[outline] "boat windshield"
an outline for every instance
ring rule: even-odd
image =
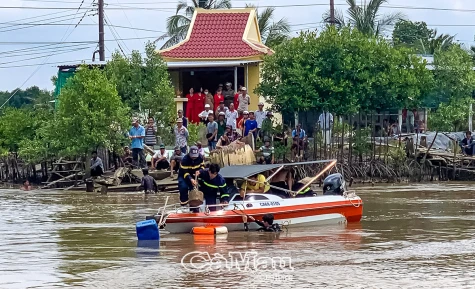
[[[244,200],[247,201],[267,200],[269,200],[266,196],[262,195],[246,195]],[[239,195],[235,195],[232,201],[243,201],[243,198]]]

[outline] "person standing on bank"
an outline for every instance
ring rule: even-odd
[[[189,191],[193,189],[193,187],[197,185],[197,183],[194,178],[196,172],[201,169],[204,169],[204,160],[196,146],[192,146],[189,153],[183,157],[180,163],[178,174],[178,185],[180,197],[180,204],[185,207],[188,203],[188,195]]]
[[[138,166],[141,168],[146,168],[146,161],[144,151],[143,153],[144,145],[145,131],[144,127],[139,124],[138,118],[134,117],[132,123],[132,127],[129,132],[129,138],[131,141],[133,164],[134,166]],[[138,161],[140,157],[140,162]]]
[[[227,191],[226,183],[223,177],[219,174],[220,168],[218,164],[211,163],[209,169],[202,169],[196,172],[198,179],[199,190],[203,192],[204,197],[206,206],[212,206],[208,208],[211,211],[216,211],[217,207],[215,206],[217,202],[218,192],[220,193],[220,204],[227,204],[229,201],[229,195]]]
[[[322,130],[322,135],[324,142],[325,145],[330,145],[331,143],[331,138],[332,134],[331,132],[333,124],[333,116],[331,113],[327,112],[324,111],[319,117],[318,122],[318,124]]]
[[[185,155],[187,151],[187,143],[189,135],[188,129],[183,126],[183,120],[181,119],[177,119],[175,128],[174,129],[175,138],[176,142],[176,146],[180,147],[180,149]]]
[[[148,120],[148,122],[145,131],[145,144],[153,149],[157,142],[156,135],[157,131],[157,127],[156,125],[153,117],[149,117]]]
[[[229,107],[229,110],[225,112],[226,125],[230,125],[235,131],[237,124],[238,113],[235,109],[235,107],[233,103],[231,103]]]
[[[257,122],[257,133],[258,137],[262,137],[260,132],[262,128],[263,121],[265,120],[266,116],[266,111],[263,110],[264,104],[263,102],[259,102],[258,106],[258,110],[255,111],[255,118]]]
[[[224,97],[224,103],[227,108],[228,106],[229,108],[230,104],[234,102],[234,95],[235,93],[233,89],[232,88],[232,83],[228,82],[226,84],[226,88],[223,93]]]
[[[239,102],[238,111],[241,112],[248,111],[248,107],[250,104],[250,97],[247,93],[247,89],[246,87],[242,87],[241,92],[238,98],[238,104]]]
[[[208,140],[208,147],[210,152],[216,149],[217,136],[218,130],[218,126],[217,122],[214,121],[214,114],[212,113],[210,113],[208,117],[209,121],[207,125],[207,132],[206,136]]]
[[[188,120],[183,114],[183,110],[179,109],[181,110],[178,110],[178,115],[177,120],[178,118],[182,119],[183,126],[186,128],[187,128]]]

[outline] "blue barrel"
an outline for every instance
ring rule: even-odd
[[[138,222],[136,225],[136,232],[138,240],[159,240],[159,230],[158,225],[155,219],[150,219],[152,220],[147,220]]]

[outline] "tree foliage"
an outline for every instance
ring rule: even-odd
[[[246,4],[246,7],[252,8],[256,8],[259,29],[261,36],[262,43],[263,43],[267,46],[272,48],[278,45],[287,39],[288,39],[290,31],[290,25],[286,18],[282,18],[275,23],[274,18],[275,7],[269,7],[265,8],[261,13],[256,6],[252,4]]]
[[[431,80],[431,75],[421,58],[412,55],[410,51],[405,49],[395,49],[387,42],[381,39],[369,37],[355,29],[345,28],[340,30],[330,27],[318,36],[313,32],[306,32],[284,43],[276,48],[276,53],[265,58],[262,73],[262,82],[255,91],[271,100],[276,111],[290,112],[300,110],[327,110],[339,114],[349,114],[361,111],[377,111],[390,108],[401,108],[407,105],[416,105],[430,88]]]
[[[358,5],[356,0],[346,0],[349,7],[347,11],[348,18],[345,20],[344,14],[339,10],[335,8],[335,22],[340,27],[346,26],[348,24],[352,27],[369,36],[381,36],[390,27],[396,23],[400,19],[405,17],[402,13],[381,14],[380,11],[382,5],[386,4],[389,0],[369,0],[366,5]],[[330,13],[326,12],[323,16],[324,22],[329,23],[330,21]]]
[[[446,50],[454,43],[454,37],[446,34],[438,34],[437,30],[428,28],[426,22],[414,22],[406,20],[399,20],[395,25],[392,36],[394,45],[397,47],[402,46],[413,49],[414,53],[427,54],[433,54],[441,50]]]
[[[155,50],[156,48],[154,44],[148,43],[145,49],[145,58],[137,51],[133,51],[131,56],[126,58],[117,52],[113,54],[112,60],[108,62],[106,69],[106,74],[109,80],[115,84],[119,95],[124,102],[135,111],[141,110],[147,110],[150,116],[154,116],[158,122],[164,125],[168,125],[175,114],[174,109],[174,90],[171,84],[166,64]]]
[[[96,68],[91,69],[86,66],[82,66],[73,77],[68,80],[63,88],[59,97],[59,109],[56,114],[54,123],[52,124],[53,136],[50,140],[53,146],[66,156],[82,155],[100,147],[111,149],[120,144],[120,140],[124,137],[124,131],[129,127],[128,108],[122,102],[113,83],[109,81],[103,71]]]
[[[11,91],[0,91],[0,105],[4,104],[9,107],[13,107],[17,108],[29,106],[33,106],[39,104],[43,104],[47,103],[53,99],[52,93],[46,90],[41,90],[38,86],[33,86],[24,90],[20,89]],[[9,99],[13,93],[15,93],[13,97]]]
[[[156,41],[161,41],[167,39],[167,40],[160,49],[168,48],[180,42],[185,39],[191,23],[191,19],[194,13],[195,8],[212,9],[229,9],[232,7],[231,0],[191,0],[191,5],[189,5],[187,0],[179,0],[177,5],[176,14],[172,16],[167,19],[167,33],[159,37]]]
[[[434,91],[427,102],[428,106],[438,107],[436,112],[430,115],[429,121],[431,129],[443,131],[456,131],[462,128],[462,124],[467,121],[469,111],[468,106],[473,102],[472,93],[475,88],[475,73],[473,70],[473,63],[470,53],[455,45],[450,47],[447,51],[439,51],[434,56],[434,78],[435,82]]]

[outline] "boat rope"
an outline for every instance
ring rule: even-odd
[[[362,203],[358,201],[357,202],[353,202],[351,198],[357,195],[355,193],[354,191],[345,191],[344,193],[343,191],[343,196],[347,199],[348,199],[351,204],[356,208],[360,207]]]

